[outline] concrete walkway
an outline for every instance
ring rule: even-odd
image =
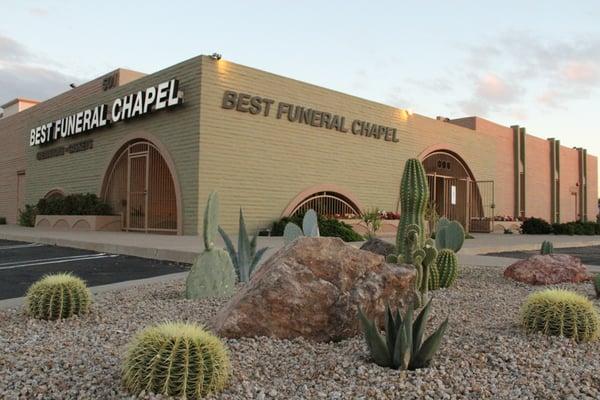
[[[128,255],[146,258],[188,263],[192,263],[196,256],[204,248],[200,236],[181,236],[119,232],[71,232],[53,231],[29,228],[13,225],[0,225],[0,239],[41,243],[89,250],[107,253]],[[549,240],[553,242],[555,248],[568,247],[580,247],[600,245],[600,236],[573,236],[533,235],[475,234],[475,239],[466,240],[460,255],[477,255],[492,252],[532,250],[539,249],[542,241]],[[281,237],[259,237],[258,247],[270,247],[265,258],[284,245]],[[225,246],[218,236],[217,246]],[[393,243],[394,237],[383,239]],[[232,237],[233,242],[237,244],[237,237]]]

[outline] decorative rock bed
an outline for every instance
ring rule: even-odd
[[[381,368],[367,360],[367,350],[362,338],[358,337],[336,343],[315,343],[304,339],[282,340],[266,338],[225,340],[231,354],[233,375],[230,385],[223,393],[209,398],[222,399],[386,399],[392,398],[421,399],[539,398],[548,399],[600,399],[600,379],[596,373],[600,368],[600,342],[578,344],[567,339],[524,334],[518,323],[519,308],[526,296],[537,288],[504,279],[499,268],[462,267],[461,274],[454,288],[435,291],[431,328],[437,326],[446,316],[450,316],[450,327],[431,368],[408,372]],[[55,322],[28,319],[20,309],[0,312],[0,399],[111,399],[132,398],[121,389],[121,363],[126,344],[137,331],[150,324],[175,319],[208,323],[228,300],[187,301],[183,299],[184,285],[183,280],[173,283],[152,285],[103,294],[97,297],[89,316]],[[591,297],[594,291],[590,283],[560,285]],[[141,398],[163,398],[148,395]]]

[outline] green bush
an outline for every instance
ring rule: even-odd
[[[533,218],[528,218],[523,221],[521,228],[521,232],[524,234],[548,234],[552,233],[552,226],[546,221],[544,219],[531,217]]]
[[[53,197],[48,199],[44,198],[40,199],[37,204],[37,210],[39,215],[111,215],[111,210],[110,206],[99,198],[96,194],[87,193],[85,194],[72,194],[62,197]]]
[[[576,221],[578,222],[573,222],[554,224],[552,225],[553,233],[557,235],[588,235],[588,236],[600,234],[600,224],[590,221],[584,222]]]
[[[27,204],[23,210],[19,210],[19,214],[18,221],[19,225],[27,227],[34,227],[35,223],[35,219],[37,214],[37,210],[35,206]]]
[[[7,222],[5,217],[0,217],[0,225],[5,225]]]
[[[363,237],[354,231],[351,226],[341,221],[331,218],[327,218],[318,214],[318,221],[320,236],[325,237],[338,237],[347,242],[362,241]],[[292,222],[299,226],[302,226],[303,214],[298,214],[291,217],[285,217],[273,223],[271,234],[273,236],[283,236],[283,232],[288,222]]]

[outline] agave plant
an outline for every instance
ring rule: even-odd
[[[247,282],[250,278],[263,255],[269,247],[262,248],[257,251],[257,237],[256,233],[251,240],[247,232],[242,210],[240,207],[238,244],[237,251],[227,233],[219,226],[218,230],[224,241],[227,249],[240,282]]]
[[[429,301],[413,322],[414,309],[412,303],[403,318],[399,308],[394,315],[388,304],[386,308],[385,323],[385,336],[380,333],[375,322],[369,320],[359,308],[359,316],[364,335],[372,358],[375,363],[383,367],[406,370],[413,370],[429,366],[440,345],[448,324],[448,318],[443,322],[432,335],[423,341],[423,339],[431,305],[431,301]]]

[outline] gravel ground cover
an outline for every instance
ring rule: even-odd
[[[559,254],[565,254],[578,257],[581,259],[584,264],[591,265],[596,265],[600,266],[600,246],[588,246],[584,247],[554,248],[554,253]],[[539,249],[534,251],[519,251],[505,252],[489,253],[484,255],[523,259],[529,258],[531,255],[540,254]]]
[[[431,368],[408,372],[385,369],[369,362],[363,340],[359,337],[338,343],[312,343],[302,339],[288,341],[264,338],[227,341],[234,373],[229,387],[222,393],[211,397],[217,399],[532,399],[600,399],[600,342],[577,344],[567,339],[524,335],[518,324],[518,311],[523,300],[534,288],[505,280],[498,268],[464,267],[454,288],[435,291],[433,318],[429,326],[432,330],[449,314],[450,325],[442,346]],[[189,301],[181,299],[185,282],[178,281],[122,290],[97,296],[92,313],[86,317],[56,322],[30,320],[19,310],[0,311],[0,399],[114,399],[131,398],[120,387],[120,367],[125,346],[134,333],[149,324],[175,319],[207,323],[223,304],[224,300]],[[563,286],[592,297],[593,291],[590,283]],[[148,400],[162,396],[144,395]]]

